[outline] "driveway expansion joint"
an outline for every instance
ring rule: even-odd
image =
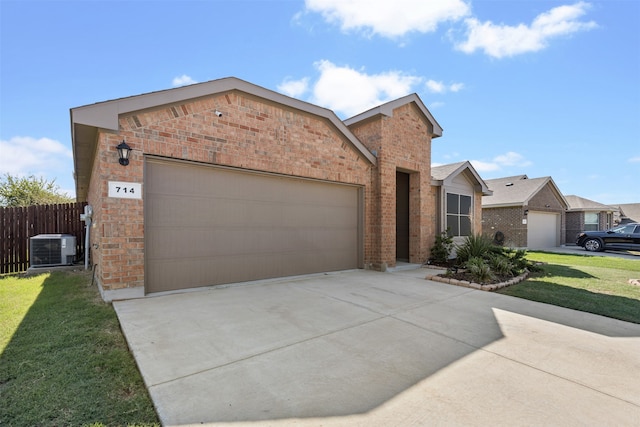
[[[187,374],[175,377],[171,379],[159,382],[148,386],[149,388],[159,386],[177,381],[207,372],[215,371],[215,370],[236,364],[236,363],[245,361],[268,354],[272,353],[318,339],[365,325],[378,321],[382,319],[392,317],[387,315],[382,315],[376,318],[367,320],[338,329],[329,331],[291,343],[275,347],[256,353],[242,357],[226,363]]]

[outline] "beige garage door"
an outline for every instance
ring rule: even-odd
[[[528,212],[528,243],[527,247],[530,249],[536,249],[549,248],[558,246],[560,233],[559,231],[560,225],[560,218],[558,214],[535,212]]]
[[[360,191],[359,187],[242,171],[183,162],[147,159],[145,173],[145,288],[147,293],[303,274],[358,268],[362,263]]]

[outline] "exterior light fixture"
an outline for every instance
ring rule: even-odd
[[[131,147],[128,146],[124,140],[115,148],[118,150],[119,159],[119,163],[124,166],[128,165],[129,163],[129,156],[131,151],[132,151]]]

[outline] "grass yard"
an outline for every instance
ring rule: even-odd
[[[29,277],[8,276],[0,278],[0,426],[141,426],[160,425],[133,358],[128,349],[112,306],[103,302],[95,286],[91,286],[91,274],[80,272],[58,272]]]
[[[628,283],[629,279],[640,279],[640,261],[609,257],[589,256],[535,252],[528,252],[527,259],[546,263],[542,272],[532,274],[529,279],[518,284],[496,291],[504,294],[597,314],[630,322],[640,323],[640,287]]]

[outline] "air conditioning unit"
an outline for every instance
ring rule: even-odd
[[[76,237],[72,235],[62,234],[42,234],[30,237],[30,253],[29,255],[31,267],[42,267],[68,265],[73,264],[76,252]]]

